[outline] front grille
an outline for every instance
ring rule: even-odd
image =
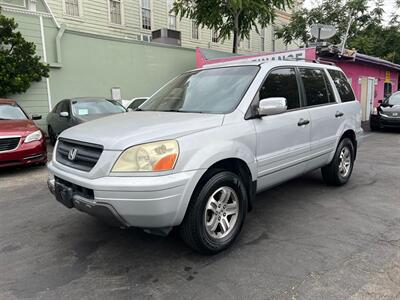
[[[13,150],[17,148],[19,144],[20,140],[20,137],[0,137],[0,152],[5,151]]]
[[[62,179],[58,177],[55,177],[55,181],[67,187],[72,189],[73,196],[74,195],[78,195],[87,199],[94,199],[94,191],[91,189],[86,188],[79,185],[74,184],[68,181]]]
[[[60,163],[79,170],[88,172],[95,166],[101,155],[104,148],[100,145],[88,143],[66,139],[59,139],[56,154],[56,160]],[[70,153],[74,148],[76,152],[75,157],[71,158]]]

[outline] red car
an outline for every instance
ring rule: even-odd
[[[19,165],[40,164],[45,164],[47,161],[47,153],[44,133],[38,128],[32,120],[42,119],[40,115],[32,115],[31,120],[20,106],[14,100],[0,99],[0,168]]]

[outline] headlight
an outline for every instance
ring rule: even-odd
[[[179,148],[178,143],[174,140],[156,142],[134,146],[125,150],[118,159],[114,165],[112,172],[155,172],[172,170],[175,166],[176,161],[179,153]]]
[[[40,140],[42,138],[42,134],[40,130],[38,130],[30,134],[26,137],[24,142],[27,143],[34,141]]]

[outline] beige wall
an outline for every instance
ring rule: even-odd
[[[141,34],[151,35],[151,31],[142,29],[141,22],[141,0],[122,0],[123,25],[111,24],[109,20],[109,13],[108,0],[79,0],[81,16],[77,17],[72,17],[65,14],[64,7],[64,0],[46,0],[59,23],[65,23],[68,29],[130,39],[139,39]],[[181,31],[182,41],[182,46],[191,48],[200,47],[224,51],[231,52],[232,48],[232,42],[227,40],[225,42],[213,43],[211,37],[211,31],[207,28],[199,28],[200,35],[198,40],[191,38],[191,20],[185,18],[181,20],[177,19],[177,30]],[[151,0],[152,26],[152,30],[154,30],[167,27],[168,17],[167,0]],[[244,53],[261,52],[261,39],[254,29],[251,33],[251,47],[247,49],[247,41],[242,42],[239,52]],[[273,51],[272,30],[272,26],[265,29],[265,44],[264,48],[267,53]],[[288,23],[291,14],[284,12],[279,12],[276,20],[276,24]],[[280,41],[275,41],[275,51],[279,51],[286,50],[286,46]]]

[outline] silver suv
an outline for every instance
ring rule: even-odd
[[[314,169],[321,168],[323,178],[327,184],[338,186],[345,184],[351,175],[362,130],[360,105],[355,99],[352,89],[342,71],[335,66],[302,62],[255,62],[214,66],[187,72],[172,80],[159,90],[136,111],[100,119],[71,128],[61,134],[55,147],[53,161],[49,163],[49,188],[59,202],[100,218],[113,225],[124,227],[140,227],[151,233],[165,234],[178,225],[184,241],[197,251],[209,254],[216,253],[229,247],[238,236],[247,213],[251,209],[256,193]]]

